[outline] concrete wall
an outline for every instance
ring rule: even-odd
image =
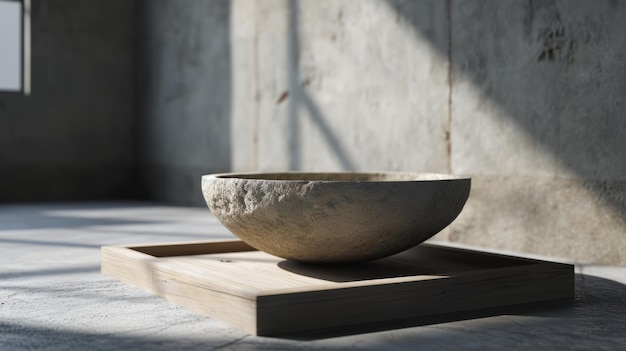
[[[465,210],[453,225],[435,238],[491,247],[574,258],[584,261],[626,264],[626,123],[623,97],[626,92],[626,36],[622,19],[626,14],[626,4],[613,1],[357,1],[303,1],[273,0],[260,2],[241,0],[233,2],[231,13],[233,74],[232,133],[231,153],[234,170],[400,170],[451,172],[473,176],[473,192]]]
[[[235,169],[279,170],[283,169],[342,170],[365,169],[419,169],[445,172],[448,167],[447,143],[448,127],[448,71],[446,59],[441,53],[431,49],[432,43],[416,40],[417,35],[410,24],[397,14],[384,2],[328,2],[266,1],[260,2],[241,1],[233,3],[233,83],[236,101],[233,105],[233,144],[236,148],[233,159]],[[446,45],[445,2],[433,1],[426,3],[408,3],[408,7],[430,32],[438,45]]]
[[[134,195],[133,178],[135,156],[133,152],[134,116],[133,27],[134,2],[101,0],[90,1],[70,0],[32,1],[32,94],[28,96],[0,93],[0,202],[14,201],[71,200],[130,197]]]
[[[205,206],[200,189],[200,179],[203,174],[229,171],[231,167],[230,154],[231,65],[230,56],[230,7],[228,1],[197,1],[148,0],[139,2],[137,22],[138,54],[137,58],[138,74],[138,113],[140,133],[138,144],[140,159],[141,178],[150,198],[175,204]]]
[[[475,175],[474,194],[471,205],[450,234],[450,239],[479,244],[609,263],[626,263],[626,111],[623,99],[626,88],[626,38],[623,19],[626,14],[626,3],[611,1],[587,1],[479,2],[460,2],[453,2],[451,18],[454,78],[452,93],[452,162],[455,172]],[[478,16],[490,21],[475,21]]]

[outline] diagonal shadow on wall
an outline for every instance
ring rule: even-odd
[[[626,4],[614,1],[585,2],[581,1],[446,1],[445,13],[438,16],[444,19],[449,35],[447,41],[436,40],[425,24],[417,20],[419,12],[432,10],[437,0],[412,1],[387,0],[388,6],[421,37],[427,40],[450,63],[450,106],[452,161],[453,171],[464,173],[521,175],[576,179],[600,203],[607,204],[615,210],[618,217],[626,218],[626,110],[622,97],[626,89],[626,44],[622,21],[626,13]],[[529,140],[527,145],[516,145],[515,136]],[[521,154],[530,148],[536,150],[536,158]],[[544,156],[553,159],[554,163],[537,161]],[[472,98],[466,97],[469,90],[476,92]],[[507,162],[515,157],[519,162]]]
[[[420,1],[405,1],[387,0],[388,5],[436,49],[451,63],[451,86],[453,97],[459,80],[469,80],[476,90],[504,110],[499,116],[511,119],[514,124],[562,162],[565,167],[579,177],[585,179],[626,181],[626,123],[623,93],[626,89],[626,67],[623,60],[626,56],[626,45],[618,24],[626,13],[626,5],[617,2],[605,1],[592,4],[581,2],[563,4],[553,1],[504,2],[498,1],[447,1],[446,16],[450,39],[447,43],[433,39],[429,28],[424,28],[414,14],[431,8],[432,0]],[[452,119],[463,118],[464,110],[453,109]]]
[[[341,144],[338,137],[329,126],[324,115],[321,110],[303,86],[305,84],[300,76],[299,68],[300,64],[299,55],[300,50],[299,15],[299,5],[297,0],[289,0],[288,16],[288,28],[287,32],[288,38],[287,56],[289,65],[288,70],[288,83],[289,91],[291,96],[288,107],[289,129],[288,147],[289,153],[289,170],[298,170],[302,169],[302,152],[301,148],[302,140],[302,135],[301,110],[306,111],[306,115],[322,135],[327,145],[333,152],[340,166],[344,170],[351,171],[355,170],[355,166],[348,153]]]

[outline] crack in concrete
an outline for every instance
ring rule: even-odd
[[[260,101],[261,97],[260,84],[259,47],[259,23],[258,14],[254,18],[255,24],[254,22],[253,46],[253,52],[254,96],[254,114],[252,126],[252,145],[253,149],[252,152],[253,158],[252,163],[252,169],[257,170],[259,167],[260,150],[259,149],[259,132],[260,110]]]
[[[241,337],[231,341],[225,343],[221,345],[216,346],[216,347],[211,349],[210,351],[213,351],[223,349],[239,342],[251,335],[248,334]]]
[[[448,39],[447,37],[448,45],[447,49],[448,61],[448,70],[447,74],[448,88],[448,99],[447,103],[448,113],[447,128],[445,131],[445,136],[447,151],[447,162],[448,172],[452,174],[452,143],[451,139],[452,119],[452,107],[453,109],[452,100],[453,78],[452,51],[452,19],[451,0],[446,0],[446,13],[448,28]]]

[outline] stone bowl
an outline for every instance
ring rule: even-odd
[[[282,258],[303,262],[320,263],[357,262],[377,259],[401,252],[425,241],[449,225],[460,213],[470,193],[471,179],[452,175],[386,172],[376,173],[314,173],[289,172],[285,173],[269,173],[215,174],[202,176],[202,191],[209,209],[225,227],[245,242],[257,249]]]

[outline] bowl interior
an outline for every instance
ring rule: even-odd
[[[446,174],[426,173],[416,173],[372,172],[322,172],[318,173],[308,172],[284,172],[280,173],[252,173],[230,174],[219,174],[214,176],[217,178],[226,178],[258,180],[295,181],[320,181],[343,182],[393,182],[416,181],[433,181],[446,180],[465,179],[465,177]]]

